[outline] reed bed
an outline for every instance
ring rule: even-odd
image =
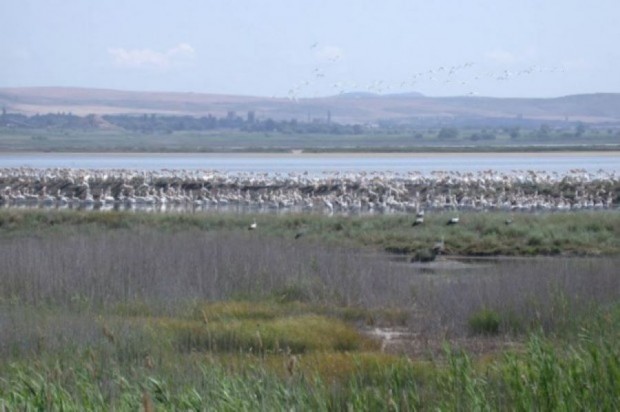
[[[502,358],[482,364],[465,354],[448,350],[441,364],[425,364],[381,356],[345,355],[339,359],[321,356],[308,358],[323,365],[344,360],[350,371],[344,378],[328,380],[307,367],[299,366],[283,376],[269,368],[269,360],[252,358],[250,362],[237,358],[238,369],[232,371],[230,360],[195,359],[155,368],[139,367],[126,371],[113,362],[101,366],[97,357],[67,364],[63,362],[15,363],[8,367],[8,377],[0,381],[0,406],[6,409],[123,410],[249,410],[285,410],[294,409],[327,411],[342,410],[513,410],[518,411],[541,410],[616,410],[620,407],[617,382],[620,378],[620,364],[617,346],[583,336],[580,342],[561,351],[544,339],[534,336],[529,340],[523,353],[506,353]],[[286,358],[279,358],[280,369],[285,370]]]

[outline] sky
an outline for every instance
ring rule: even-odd
[[[384,94],[416,92],[431,96],[555,97],[581,93],[620,92],[620,0],[325,0],[19,0],[0,0],[0,87],[62,86],[129,90],[210,93],[291,98],[318,97],[354,92],[367,92]]]

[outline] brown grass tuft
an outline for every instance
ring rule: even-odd
[[[114,335],[107,325],[104,324],[102,328],[103,334],[108,340],[109,342],[114,343],[115,343],[115,337]]]
[[[291,377],[294,373],[296,369],[298,362],[298,357],[295,355],[290,354],[286,364],[286,369]]]
[[[154,362],[151,356],[150,355],[146,355],[144,361],[144,366],[149,369],[153,369],[154,367]]]
[[[146,412],[154,412],[155,410],[153,403],[147,391],[144,391],[143,394],[142,399],[143,411]]]

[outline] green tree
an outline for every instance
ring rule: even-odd
[[[514,127],[510,129],[508,133],[512,140],[513,139],[518,139],[516,138],[520,137],[520,131],[519,127]]]
[[[539,138],[547,138],[550,136],[551,132],[551,128],[549,125],[545,124],[541,124],[537,134]]]
[[[443,128],[439,131],[438,135],[438,139],[453,139],[457,138],[459,133],[457,128]]]
[[[575,135],[578,137],[580,137],[585,133],[586,129],[585,123],[579,122],[576,127],[575,131]]]

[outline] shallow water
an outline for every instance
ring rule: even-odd
[[[389,171],[399,173],[415,171],[426,173],[439,170],[469,172],[492,170],[507,172],[514,170],[543,170],[549,172],[566,172],[573,169],[584,169],[590,171],[603,170],[609,172],[620,172],[620,152],[588,152],[586,153],[456,153],[434,154],[425,153],[381,154],[138,154],[29,153],[0,154],[0,167],[8,167],[108,169],[137,169],[141,170],[184,169],[189,170],[206,169],[232,173],[247,172],[274,173],[304,173],[318,174],[326,172],[382,172]]]

